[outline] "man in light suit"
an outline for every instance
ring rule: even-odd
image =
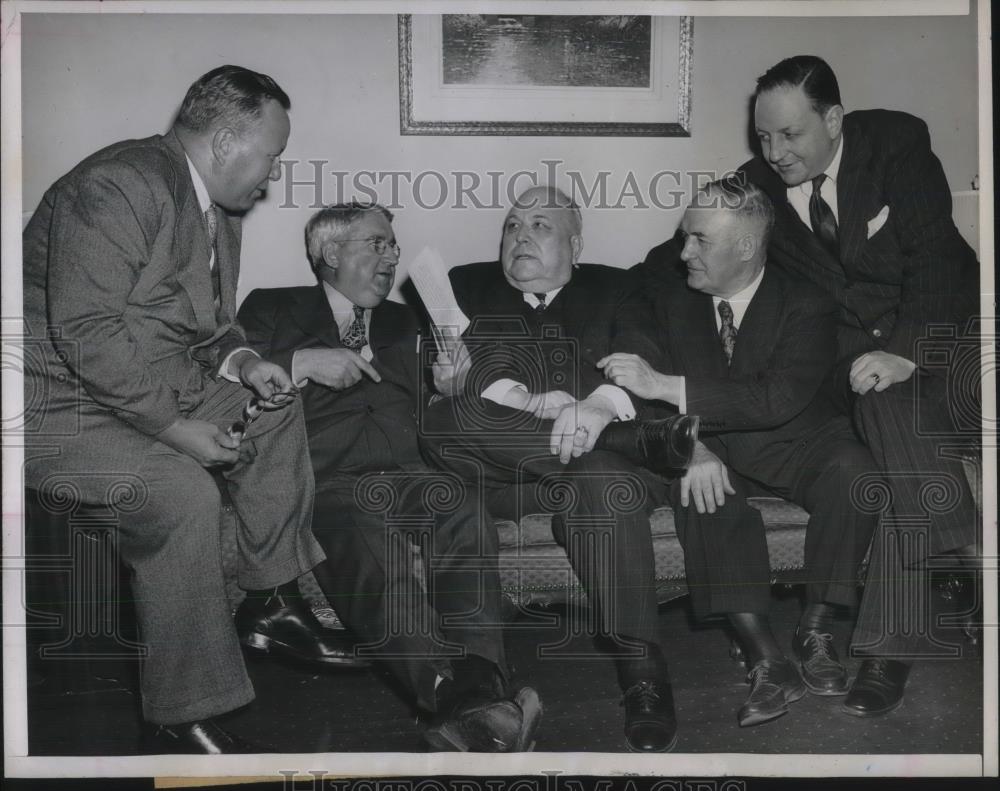
[[[533,689],[523,687],[508,699],[502,690],[508,675],[504,656],[497,567],[498,541],[493,521],[482,510],[478,494],[454,476],[427,467],[418,448],[416,415],[422,395],[418,321],[409,307],[388,300],[400,254],[388,210],[379,205],[343,204],[320,209],[306,226],[307,255],[319,282],[314,286],[252,291],[238,313],[252,347],[286,367],[301,388],[307,432],[317,487],[313,531],[328,556],[314,571],[318,582],[345,624],[364,643],[358,647],[387,668],[432,720],[423,737],[433,750],[507,752],[530,749],[542,708]],[[411,545],[421,547],[425,584],[415,574]]]
[[[599,635],[608,639],[615,656],[625,712],[625,734],[629,749],[645,752],[668,751],[676,744],[677,726],[668,671],[660,641],[649,516],[665,483],[640,464],[682,469],[689,460],[697,425],[693,418],[674,416],[662,422],[639,421],[645,406],[604,380],[596,360],[616,350],[633,351],[655,359],[658,353],[650,328],[649,312],[623,272],[607,266],[577,263],[583,247],[581,211],[560,189],[539,186],[520,195],[508,213],[502,230],[500,260],[459,266],[448,272],[460,307],[472,322],[456,349],[435,364],[435,383],[449,397],[430,406],[421,427],[423,449],[436,465],[467,477],[483,489],[488,509],[497,517],[518,519],[527,513],[554,513],[552,530],[586,589]]]
[[[874,461],[822,389],[835,349],[836,307],[819,289],[770,266],[765,253],[773,219],[772,203],[760,189],[736,177],[711,183],[698,193],[679,225],[683,245],[672,242],[654,249],[635,270],[654,309],[663,360],[659,368],[635,354],[613,354],[598,362],[610,380],[642,398],[652,399],[701,416],[701,437],[686,475],[673,483],[671,496],[679,538],[684,548],[687,579],[696,616],[726,615],[749,659],[751,691],[737,714],[740,726],[756,725],[779,717],[808,690],[818,695],[835,696],[847,693],[847,675],[826,628],[834,607],[856,604],[857,571],[875,528],[877,514],[859,507],[859,490],[876,482]],[[784,655],[769,625],[770,567],[762,519],[745,499],[761,490],[799,503],[810,513],[805,550],[807,604],[791,640],[802,677]]]
[[[978,352],[973,353],[973,370],[960,349],[978,305],[978,266],[974,255],[952,222],[950,192],[940,162],[931,150],[926,123],[911,115],[879,109],[844,113],[836,77],[828,64],[816,56],[796,56],[778,63],[758,80],[753,118],[762,153],[741,168],[771,196],[777,211],[769,256],[773,264],[821,286],[838,304],[837,361],[828,387],[888,478],[895,519],[928,522],[926,536],[901,527],[876,536],[866,591],[854,639],[854,652],[868,655],[845,702],[846,713],[875,717],[901,704],[911,659],[942,650],[930,634],[929,571],[917,566],[929,556],[952,551],[973,562],[977,534],[975,505],[960,461],[943,446],[961,444],[961,416],[980,412]],[[931,354],[920,355],[921,338],[935,346]],[[948,492],[945,501],[926,506],[940,490]],[[971,421],[972,432],[978,437],[978,420]],[[900,602],[891,612],[884,605],[891,601]]]
[[[139,627],[149,653],[142,668],[142,705],[149,751],[213,753],[259,751],[218,726],[214,718],[249,702],[255,696],[241,656],[240,644],[279,650],[329,666],[356,662],[338,642],[323,636],[317,620],[298,598],[295,579],[324,558],[310,531],[313,487],[300,405],[287,372],[250,351],[235,318],[241,219],[280,174],[279,158],[289,134],[288,97],[271,78],[236,66],[223,66],[201,77],[190,88],[169,134],[117,143],[87,158],[48,189],[24,233],[24,300],[26,328],[39,353],[27,360],[26,392],[46,394],[30,403],[26,419],[26,485],[46,496],[71,491],[76,501],[107,505],[121,514],[116,545],[131,570]],[[210,471],[219,472],[238,513],[238,582],[249,593],[239,612],[239,635],[229,611],[220,560],[220,490]],[[227,432],[253,396],[265,410],[238,434]]]

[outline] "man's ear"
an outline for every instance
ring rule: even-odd
[[[574,233],[570,238],[572,253],[573,254],[572,261],[574,265],[578,262],[583,249],[584,244],[582,236]]]
[[[740,260],[745,262],[752,260],[757,252],[759,245],[759,240],[753,233],[746,233],[740,239],[737,246],[739,252]]]
[[[335,241],[328,241],[321,247],[324,265],[335,273],[339,265],[338,249]]]
[[[218,164],[223,164],[229,159],[237,144],[237,136],[235,131],[229,127],[222,127],[215,132],[212,139],[212,146],[213,160]]]
[[[824,116],[824,121],[829,137],[833,140],[838,138],[841,133],[844,114],[844,108],[840,105],[832,105],[826,112]]]

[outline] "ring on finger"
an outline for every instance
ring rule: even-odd
[[[880,375],[877,373],[872,373],[871,376],[873,378],[876,385],[879,384],[880,380]]]

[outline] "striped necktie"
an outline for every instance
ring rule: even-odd
[[[822,186],[828,176],[824,173],[812,179],[812,192],[809,203],[809,209],[810,223],[814,232],[829,252],[835,257],[839,258],[839,245],[837,221],[830,206],[822,196],[821,191]]]

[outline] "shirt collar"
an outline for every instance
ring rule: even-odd
[[[843,135],[840,136],[835,154],[829,165],[823,172],[827,177],[828,182],[832,185],[834,196],[836,193],[836,184],[842,157],[843,147]],[[809,179],[795,187],[790,187],[789,192],[797,190],[807,197],[811,197],[813,189],[812,180]]]
[[[537,308],[541,303],[534,293],[530,292],[523,292],[523,300],[533,308]],[[562,289],[563,286],[560,287],[545,293],[545,305],[546,307],[550,305]]]
[[[341,334],[354,322],[354,305],[348,298],[327,282],[322,281],[323,289]],[[370,310],[366,309],[364,315],[367,326]]]
[[[201,177],[190,158],[185,153],[185,158],[187,162],[191,176],[196,195],[202,214],[206,212],[214,205],[209,195],[207,189]]]
[[[734,317],[734,325],[738,328],[748,308],[750,303],[760,286],[766,267],[763,267],[755,279],[743,289],[725,300],[729,303],[733,311]],[[717,313],[719,303],[723,301],[723,297],[713,296],[713,306]]]

